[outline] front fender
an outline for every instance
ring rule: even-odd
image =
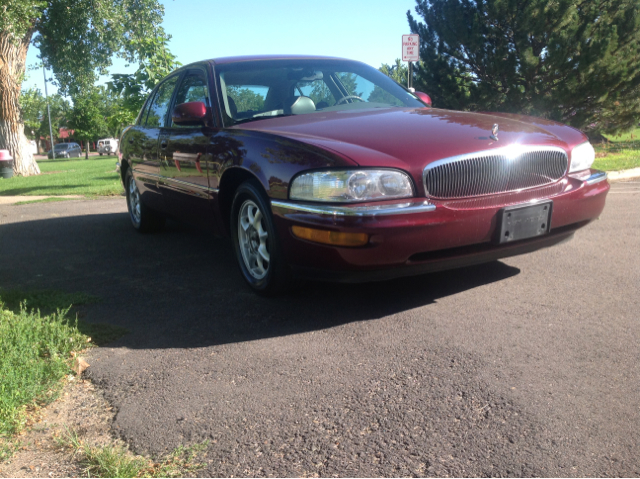
[[[226,174],[237,168],[245,170],[260,182],[268,196],[273,199],[287,199],[289,184],[292,178],[301,171],[322,168],[358,166],[355,162],[344,156],[304,142],[267,133],[245,130],[229,129],[222,130],[212,138],[211,145],[212,158],[217,158],[217,167],[212,168],[212,187],[216,188],[221,185]]]

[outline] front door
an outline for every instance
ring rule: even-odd
[[[206,125],[182,126],[171,123],[171,127],[167,133],[167,138],[161,138],[160,145],[162,186],[163,196],[167,210],[176,217],[187,222],[212,229],[215,225],[212,207],[212,190],[209,186],[208,167],[211,160],[207,150],[213,135],[218,131]],[[177,90],[174,105],[197,101],[202,102],[209,107],[210,103],[205,70],[193,69],[185,73]]]

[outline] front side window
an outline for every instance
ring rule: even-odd
[[[201,102],[208,106],[210,106],[207,84],[205,73],[201,71],[190,71],[183,79],[177,91],[175,103],[176,105],[190,102]],[[177,125],[172,122],[172,127],[178,127],[181,125]]]
[[[414,95],[374,68],[358,62],[335,60],[297,60],[250,61],[218,65],[215,70],[219,80],[221,101],[226,126],[248,121],[261,120],[269,117],[308,114],[324,111],[406,107],[419,108],[425,106]]]
[[[199,101],[208,105],[208,95],[205,75],[201,72],[189,72],[184,78],[177,93],[176,100],[176,104]]]
[[[160,128],[165,126],[166,117],[178,77],[177,75],[170,78],[160,85],[157,91],[153,101],[149,109],[149,112],[146,121],[146,126],[152,128]]]

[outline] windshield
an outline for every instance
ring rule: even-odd
[[[55,145],[55,149],[58,150],[66,150],[68,148],[68,144],[64,143],[65,144],[59,144]]]
[[[374,68],[359,62],[336,60],[263,60],[225,64],[216,66],[220,89],[219,93],[226,126],[278,116],[284,116],[341,110],[355,110],[377,108],[410,107],[425,107],[414,95]]]

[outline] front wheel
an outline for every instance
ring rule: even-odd
[[[130,169],[127,170],[125,177],[125,190],[128,210],[133,227],[140,233],[150,233],[158,231],[162,229],[165,223],[165,217],[149,208],[142,202],[139,190]]]
[[[237,261],[244,279],[255,292],[264,295],[272,295],[286,291],[290,286],[290,271],[284,261],[270,208],[259,185],[253,181],[247,181],[241,185],[236,192],[232,206],[231,219],[231,234]]]

